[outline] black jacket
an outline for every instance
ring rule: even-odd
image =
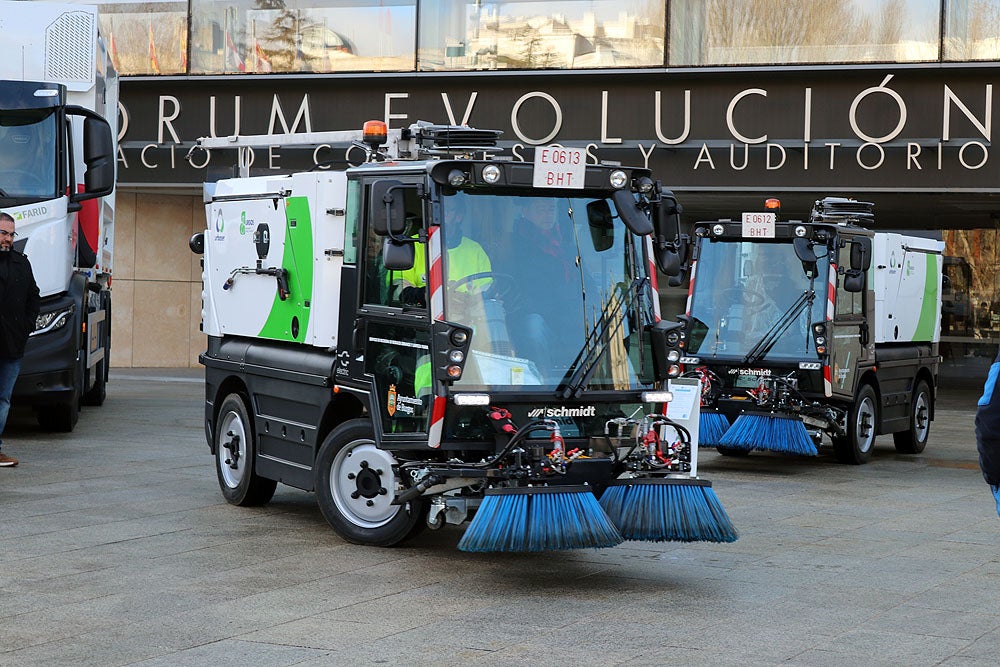
[[[979,453],[980,465],[987,483],[994,485],[1000,484],[1000,385],[1000,355],[991,366],[985,385],[983,395],[979,400],[975,422],[976,428],[977,445]]]
[[[39,310],[39,291],[34,279],[30,264],[26,256],[16,250],[0,251],[0,357],[9,358],[23,358],[25,345],[29,335],[34,329]]]

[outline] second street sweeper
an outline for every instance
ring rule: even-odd
[[[917,454],[925,448],[934,414],[940,321],[943,243],[936,240],[868,230],[874,220],[873,204],[830,197],[817,201],[808,220],[778,220],[776,210],[743,214],[742,220],[720,220],[697,223],[687,312],[688,338],[684,361],[688,373],[703,379],[701,445],[716,445],[721,454],[744,455],[753,449],[815,455],[825,433],[830,438],[837,460],[858,465],[870,459],[877,434],[892,434],[897,451]],[[768,200],[771,207],[781,207],[777,200]]]
[[[241,177],[206,185],[207,230],[192,239],[192,249],[203,254],[206,390],[205,429],[224,497],[238,506],[267,503],[279,482],[315,492],[324,516],[336,532],[353,543],[387,546],[401,542],[419,528],[471,522],[459,546],[468,551],[524,551],[611,546],[625,539],[732,542],[737,535],[709,483],[697,478],[696,429],[665,416],[669,380],[679,381],[683,325],[660,320],[655,288],[655,265],[676,273],[677,201],[644,169],[587,164],[582,148],[537,147],[533,164],[497,159],[499,132],[421,123],[391,132],[374,120],[363,131],[200,140],[202,150],[238,149]],[[248,175],[253,149],[278,144],[288,148],[323,145],[364,161],[344,170],[321,169],[279,177]]]

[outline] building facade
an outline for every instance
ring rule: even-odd
[[[419,120],[502,129],[504,150],[514,159],[531,160],[534,146],[551,143],[586,147],[590,159],[647,165],[681,197],[687,221],[737,216],[771,196],[781,197],[785,215],[807,215],[813,200],[829,194],[875,201],[879,228],[920,230],[946,240],[946,282],[942,337],[946,366],[960,370],[979,358],[992,358],[1000,331],[1000,176],[992,144],[993,86],[1000,54],[1000,0],[531,0],[484,2],[477,0],[195,0],[141,3],[108,0],[100,4],[102,33],[122,77],[113,363],[120,366],[185,366],[195,364],[205,342],[200,332],[200,268],[186,246],[189,235],[203,226],[200,184],[232,173],[233,157],[190,150],[197,137],[352,129],[375,117],[397,128]],[[352,158],[345,145],[298,150],[277,146],[255,153],[253,174],[326,167]],[[667,304],[678,304],[684,289],[664,293]]]

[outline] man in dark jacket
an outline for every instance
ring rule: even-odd
[[[34,329],[39,310],[39,291],[34,279],[29,261],[26,256],[14,249],[15,223],[13,217],[6,213],[0,213],[0,437],[4,431],[9,410],[12,391],[19,372],[27,339]],[[18,461],[0,451],[0,467],[12,467],[17,465]]]
[[[997,502],[997,510],[1000,515],[1000,386],[1000,355],[991,366],[985,385],[983,396],[979,399],[975,422],[980,464],[985,480],[989,484]]]

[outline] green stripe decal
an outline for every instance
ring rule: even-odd
[[[925,280],[920,313],[913,339],[915,341],[929,341],[933,339],[939,309],[938,300],[938,271],[937,256],[929,253],[925,253],[926,265]]]
[[[279,298],[276,281],[274,300],[266,322],[260,332],[259,337],[300,342],[304,340],[309,320],[309,306],[313,283],[313,257],[311,219],[308,197],[288,197],[285,207],[286,226],[285,243],[281,266],[288,271],[290,297],[283,301]],[[292,324],[297,320],[297,328]]]

